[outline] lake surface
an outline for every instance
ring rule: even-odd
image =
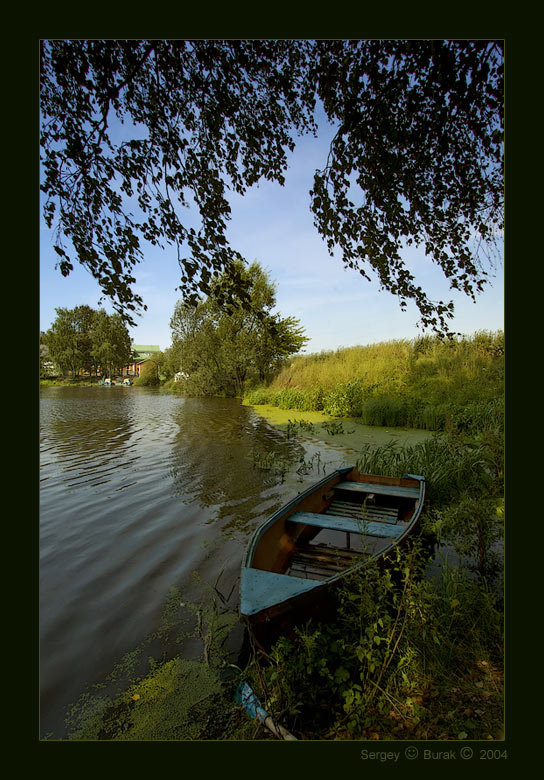
[[[250,534],[265,518],[325,473],[356,461],[357,442],[406,437],[410,442],[426,436],[425,432],[382,430],[360,426],[349,447],[331,437],[294,437],[250,407],[232,399],[185,399],[151,388],[51,387],[40,390],[40,590],[41,736],[64,739],[66,710],[85,690],[107,678],[117,662],[157,629],[169,592],[176,587],[198,599],[197,573],[200,582],[217,583],[234,611],[237,607],[239,568]],[[258,467],[271,452],[278,467],[266,470]]]

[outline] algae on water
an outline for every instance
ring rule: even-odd
[[[110,697],[104,692],[105,682],[94,686],[96,692],[83,694],[70,713],[71,725],[68,741],[95,741],[99,740],[132,741],[191,740],[228,739],[232,720],[236,720],[237,708],[233,701],[229,685],[224,682],[225,670],[229,667],[225,642],[238,623],[238,615],[219,604],[212,588],[200,605],[180,600],[180,592],[173,588],[165,605],[162,624],[157,633],[120,661],[108,678],[109,683],[119,683],[124,676],[125,684],[122,690]],[[159,637],[164,639],[168,634],[171,641],[181,642],[189,637],[201,639],[203,646],[202,658],[190,659],[179,656],[159,661],[149,658],[149,671],[137,679],[126,681],[128,674],[134,675],[138,662],[149,643]],[[180,632],[180,626],[186,626],[179,616],[187,617],[187,612],[197,617],[194,632]]]

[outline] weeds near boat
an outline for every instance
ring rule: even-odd
[[[456,428],[404,448],[394,440],[381,447],[365,446],[356,464],[361,472],[399,476],[405,473],[426,474],[426,494],[422,535],[404,550],[394,549],[390,570],[381,570],[373,563],[360,568],[340,589],[335,622],[312,622],[279,640],[272,649],[265,665],[252,667],[254,688],[277,718],[302,739],[503,739],[503,618],[499,560],[492,549],[503,537],[504,452],[502,432],[499,424],[470,439]],[[452,544],[460,559],[454,568],[444,559],[436,580],[424,577],[428,535],[432,540]]]
[[[280,477],[282,483],[284,482],[287,473],[290,467],[290,461],[273,451],[266,452],[254,450],[252,453],[253,468],[272,473]]]
[[[314,426],[311,422],[303,420],[294,420],[288,419],[286,431],[287,431],[287,438],[289,439],[296,436],[301,432],[310,432],[310,433],[314,431]]]
[[[356,464],[360,471],[367,473],[384,473],[394,476],[400,476],[404,473],[424,474],[426,479],[426,504],[441,505],[466,493],[474,492],[479,493],[486,492],[492,487],[492,483],[497,481],[496,490],[502,491],[502,479],[497,469],[497,460],[487,443],[465,442],[446,435],[436,434],[412,446],[403,447],[395,440],[379,447],[365,445]]]
[[[481,576],[495,575],[500,567],[498,557],[493,548],[504,536],[503,468],[502,437],[493,438],[488,435],[469,442],[459,435],[436,434],[430,438],[411,447],[401,447],[395,440],[377,449],[367,446],[363,449],[357,465],[360,470],[369,473],[386,473],[396,477],[406,473],[420,473],[426,476],[426,502],[424,516],[425,529],[435,534],[437,541],[450,543],[464,562]]]
[[[321,463],[321,452],[316,452],[309,460],[305,460],[304,457],[301,458],[299,467],[296,469],[296,473],[301,477],[301,482],[303,476],[316,472],[318,474],[322,471],[324,475],[326,472],[327,463]]]
[[[445,569],[440,583],[430,582],[421,576],[425,558],[417,544],[404,551],[396,549],[390,570],[382,570],[373,563],[363,568],[340,589],[336,622],[324,624],[310,623],[276,642],[264,667],[256,663],[252,668],[254,686],[276,717],[289,725],[290,731],[305,739],[499,739],[502,731],[502,615],[495,596],[479,583],[468,580],[462,571]]]
[[[273,451],[269,452],[254,451],[252,454],[253,468],[261,470],[279,476],[282,484],[285,482],[286,476],[292,469],[296,473],[302,482],[303,477],[309,474],[314,473],[318,474],[325,473],[328,462],[322,461],[321,453],[317,452],[306,460],[303,454],[300,458],[297,466],[296,461],[282,457]]]
[[[351,434],[355,432],[355,429],[348,431],[344,431],[343,421],[335,421],[333,422],[326,422],[322,423],[322,427],[326,430],[329,435],[346,434]]]

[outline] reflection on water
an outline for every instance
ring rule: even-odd
[[[224,533],[236,530],[246,533],[252,521],[259,519],[280,501],[285,490],[277,490],[278,478],[272,473],[267,473],[255,468],[254,452],[273,451],[279,458],[292,462],[303,455],[303,449],[297,441],[291,440],[268,424],[251,409],[228,399],[206,399],[204,412],[202,399],[187,399],[179,408],[174,417],[178,430],[172,454],[175,489],[186,503],[195,502],[203,508],[214,510],[210,520]]]
[[[120,656],[129,652],[157,628],[161,611],[172,586],[190,592],[196,571],[204,582],[215,582],[221,573],[224,593],[231,594],[232,609],[237,609],[239,566],[251,532],[260,522],[320,475],[311,469],[297,475],[297,465],[312,458],[328,471],[353,461],[353,454],[338,445],[289,438],[250,408],[230,399],[184,399],[146,388],[96,387],[88,388],[44,388],[40,395],[41,489],[40,493],[41,665],[41,735],[64,736],[63,726],[66,709],[87,687],[105,679]],[[255,453],[273,453],[276,459],[290,466],[284,476],[255,467]]]

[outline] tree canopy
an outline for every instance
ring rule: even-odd
[[[235,284],[224,288],[243,294],[242,276],[234,274],[243,258],[225,237],[230,214],[229,191],[241,194],[263,178],[284,184],[288,153],[301,133],[317,133],[316,110],[320,106],[336,131],[322,169],[316,170],[308,197],[315,224],[332,254],[340,253],[343,263],[398,296],[402,307],[414,300],[424,325],[446,331],[453,304],[430,300],[402,259],[406,245],[419,245],[449,280],[451,286],[474,298],[484,285],[497,235],[503,230],[503,41],[481,40],[43,40],[41,56],[42,164],[45,219],[54,232],[61,274],[68,275],[78,261],[91,272],[116,308],[131,317],[146,305],[133,288],[135,267],[144,255],[145,243],[174,247],[180,268],[180,289],[188,302],[196,303],[200,294],[209,295],[212,278],[229,269]],[[189,206],[196,207],[199,224],[186,214]]]
[[[181,371],[185,377],[184,388],[197,394],[224,394],[228,396],[242,395],[247,381],[267,381],[287,357],[299,351],[307,341],[297,320],[292,317],[283,318],[272,312],[276,302],[274,285],[257,262],[247,268],[238,260],[238,272],[244,288],[247,292],[247,299],[237,301],[235,289],[227,292],[233,303],[227,310],[222,304],[225,288],[232,278],[226,273],[212,282],[209,296],[199,302],[196,307],[183,300],[178,301],[171,319],[172,344],[167,359],[175,371]]]
[[[110,373],[128,364],[132,355],[132,350],[130,336],[121,316],[117,314],[108,315],[103,309],[95,310],[84,304],[73,309],[61,308],[55,309],[57,316],[51,327],[41,338],[48,349],[48,357],[63,372],[71,371],[73,375],[83,369],[89,373],[100,370]]]

